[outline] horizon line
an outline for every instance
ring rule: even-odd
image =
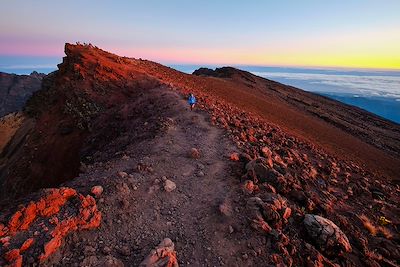
[[[208,67],[206,66],[219,67],[261,67],[284,68],[307,69],[314,70],[318,69],[327,70],[345,70],[349,71],[352,70],[375,71],[400,72],[400,68],[369,67],[358,67],[338,66],[304,65],[294,65],[264,64],[235,63],[213,63],[179,62],[157,61],[152,59],[148,59],[140,58],[142,59],[151,61],[162,64],[168,66],[180,65],[181,66],[200,66]],[[57,69],[57,65],[61,63],[61,61],[54,64],[18,64],[0,65],[0,69],[34,69],[50,69],[52,68]],[[30,56],[28,57],[43,58],[61,58],[58,56]],[[138,59],[141,57],[129,57],[128,58]],[[23,56],[17,56],[20,57],[25,57]],[[1,57],[5,55],[0,55]],[[11,55],[6,55],[9,57]]]

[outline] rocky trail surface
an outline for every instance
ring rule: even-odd
[[[162,110],[163,117],[151,116],[152,108],[148,108],[151,117],[144,121],[143,125],[163,122],[163,132],[151,140],[133,146],[129,145],[112,159],[102,164],[89,165],[86,172],[69,185],[81,191],[87,190],[87,184],[80,181],[89,181],[94,185],[100,185],[105,190],[98,198],[98,207],[103,213],[103,224],[98,230],[85,233],[80,237],[72,236],[66,240],[66,245],[52,263],[63,265],[98,265],[108,254],[129,266],[138,266],[152,248],[165,238],[173,239],[180,266],[236,266],[251,265],[252,261],[243,261],[242,254],[249,253],[247,245],[251,236],[251,230],[244,226],[245,217],[241,214],[239,182],[234,173],[237,163],[230,162],[229,155],[236,149],[221,130],[212,126],[208,114],[198,110],[191,112],[184,100],[174,92],[158,89],[147,92],[153,96],[154,106],[158,107],[157,115]],[[119,138],[128,138],[124,135]]]

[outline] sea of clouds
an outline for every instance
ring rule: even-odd
[[[263,72],[253,71],[254,74],[273,80],[309,91],[325,93],[336,93],[353,94],[356,98],[357,96],[370,97],[382,97],[393,98],[400,102],[400,75],[395,72],[389,72],[384,75],[365,75],[361,73],[360,75],[348,74],[336,74],[314,73],[269,72]]]

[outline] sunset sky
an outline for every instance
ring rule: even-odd
[[[57,58],[56,63],[63,54],[64,42],[89,42],[106,50],[125,56],[146,58],[164,63],[213,64],[243,64],[277,66],[303,66],[348,67],[400,69],[400,0],[351,0],[347,1],[293,0],[272,1],[262,0],[243,1],[229,0],[211,0],[195,1],[173,0],[122,1],[100,0],[71,0],[67,1],[43,0],[32,1],[10,0],[2,0],[0,11],[0,64],[20,65],[47,64]]]

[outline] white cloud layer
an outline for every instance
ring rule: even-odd
[[[330,92],[343,93],[358,94],[364,96],[378,96],[396,98],[400,98],[400,76],[368,76],[346,75],[341,75],[306,73],[267,72],[252,72],[255,74],[269,79],[278,81],[287,84],[299,87],[302,89],[309,91],[322,92]]]

